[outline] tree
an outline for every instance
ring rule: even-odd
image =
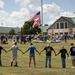
[[[26,35],[31,34],[36,34],[36,32],[40,33],[41,31],[40,27],[39,29],[38,26],[34,28],[32,27],[34,22],[35,21],[28,22],[30,21],[25,21],[25,22],[22,29],[23,29],[23,34],[28,34]]]
[[[12,28],[9,32],[10,35],[14,35],[15,34],[15,30]]]

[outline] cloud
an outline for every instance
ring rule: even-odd
[[[21,8],[19,12],[15,11],[14,11],[11,13],[6,21],[7,21],[7,24],[8,22],[11,27],[13,25],[14,28],[16,26],[21,27],[23,25],[24,21],[28,20],[29,16],[28,18],[29,14],[29,11],[27,9],[23,8]]]
[[[4,27],[5,25],[6,20],[8,17],[8,13],[6,11],[0,10],[0,27],[2,22],[3,24]]]
[[[34,0],[15,0],[16,2],[20,4],[21,7],[27,7],[31,4],[35,6],[39,6],[41,2],[41,0],[36,0],[38,1]]]
[[[0,9],[2,9],[4,5],[4,2],[1,0],[0,1]]]
[[[15,0],[16,2],[20,4],[21,7],[24,7],[30,3],[30,0]]]

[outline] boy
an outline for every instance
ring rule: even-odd
[[[15,61],[15,65],[14,66],[17,67],[18,67],[17,62],[17,52],[18,50],[22,52],[23,53],[19,48],[17,45],[16,41],[13,46],[8,50],[9,51],[7,52],[12,51],[12,57],[11,62],[11,66],[13,66],[13,62],[14,61]]]
[[[69,55],[67,51],[64,47],[64,45],[61,50],[60,48],[60,50],[56,55],[56,56],[61,53],[61,58],[62,64],[62,68],[66,68],[66,62],[65,64],[66,55],[66,53],[69,58]]]

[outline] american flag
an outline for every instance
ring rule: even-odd
[[[34,21],[33,28],[40,25],[41,23],[41,22],[40,18],[38,18]]]
[[[40,11],[38,12],[31,17],[29,21],[33,21],[38,18],[40,18]]]

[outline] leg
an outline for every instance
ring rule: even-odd
[[[61,58],[62,64],[62,68],[66,68],[65,58]]]
[[[75,66],[75,58],[74,60],[74,68]]]
[[[36,67],[35,56],[33,56],[34,67]]]
[[[51,68],[51,56],[49,56],[49,68]]]
[[[29,61],[29,67],[31,67],[31,62],[32,56],[30,56]]]
[[[72,64],[72,68],[74,68],[75,66],[75,61],[74,56],[71,56]]]
[[[74,68],[74,60],[72,60],[72,65]]]
[[[13,61],[11,61],[11,66],[13,66]]]
[[[48,57],[49,56],[46,56],[45,67],[47,67]]]
[[[14,56],[12,56],[11,62],[11,66],[13,66],[13,62]]]
[[[14,62],[15,60],[15,65],[13,66],[18,67],[17,62],[17,56],[15,56]]]
[[[2,66],[1,58],[1,54],[0,57],[0,66]]]

